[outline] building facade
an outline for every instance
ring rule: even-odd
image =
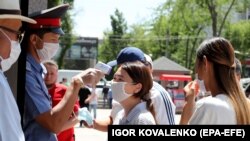
[[[76,41],[75,42],[72,46],[72,47],[68,49],[64,57],[64,69],[81,70],[86,69],[90,67],[94,67],[94,66],[98,60],[97,61],[98,51],[98,38],[92,37],[77,37]],[[55,57],[55,59],[58,58],[58,57],[60,53],[60,49]],[[60,46],[63,47],[63,45]]]

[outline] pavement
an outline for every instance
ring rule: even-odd
[[[104,132],[89,128],[83,127],[79,127],[79,125],[78,123],[75,127],[75,138],[76,140],[74,141],[107,141],[107,132]],[[97,119],[109,116],[110,115],[110,111],[112,110],[109,109],[97,109]],[[180,115],[178,114],[175,115],[176,121],[177,125],[180,119]]]
[[[75,127],[75,141],[107,141],[107,132],[104,132],[89,128],[85,127],[79,127],[79,125],[78,123]],[[112,110],[109,109],[97,109],[97,117],[96,117],[97,119],[109,116],[110,115],[110,111]]]

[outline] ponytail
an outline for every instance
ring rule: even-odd
[[[155,115],[156,117],[156,115],[152,101],[152,99],[150,97],[151,93],[147,93],[149,94],[144,95],[141,99],[146,102],[147,111],[148,110],[149,110],[153,116],[156,123],[157,125],[157,121]]]

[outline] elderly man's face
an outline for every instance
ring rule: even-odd
[[[20,20],[12,19],[1,19],[0,22],[0,56],[4,59],[9,58],[10,53],[11,49],[11,44],[10,40],[18,41],[18,37],[17,33],[22,25],[21,21]]]

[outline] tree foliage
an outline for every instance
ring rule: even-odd
[[[192,70],[194,64],[195,56],[195,51],[201,41],[212,36],[221,36],[226,26],[229,22],[230,13],[236,4],[237,4],[235,0],[229,0],[231,1],[223,0],[190,0],[186,1],[178,0],[171,3],[167,2],[162,6],[166,11],[170,11],[168,15],[168,26],[169,28],[167,36],[170,37],[168,46],[166,50],[170,54],[169,58],[174,60]]]
[[[65,33],[65,34],[61,39],[60,41],[62,46],[61,47],[61,51],[59,56],[57,60],[57,61],[59,68],[63,68],[64,57],[68,49],[72,46],[75,39],[72,33],[73,25],[72,19],[71,18],[71,14],[70,16],[69,12],[65,12],[67,13],[62,17],[62,28]],[[63,3],[68,3],[71,7],[73,4],[74,0],[48,0],[48,8],[53,7]],[[72,9],[72,7],[69,8]]]
[[[243,53],[248,53],[250,50],[249,46],[250,46],[250,28],[250,22],[248,21],[241,21],[230,25],[226,31],[225,33],[225,37],[230,40],[235,49]]]
[[[122,13],[117,9],[116,9],[113,15],[110,16],[111,22],[112,31],[108,31],[105,33],[104,34],[103,44],[99,47],[99,54],[101,54],[98,59],[104,62],[108,62],[108,61],[116,59],[116,57],[120,50],[126,46],[127,46],[127,41],[124,36],[124,35],[126,32],[127,28],[127,24],[124,18]]]
[[[232,16],[232,12],[243,11],[248,7],[243,4],[249,4],[249,0],[189,0],[185,1],[181,0],[169,0],[162,4],[155,9],[153,18],[150,19],[139,24],[135,24],[128,28],[131,30],[121,30],[124,32],[118,31],[122,26],[121,22],[118,27],[114,26],[119,18],[111,18],[112,31],[106,32],[104,43],[101,49],[102,50],[100,59],[105,61],[112,60],[111,58],[115,58],[119,50],[121,49],[119,45],[129,45],[139,47],[146,53],[151,54],[152,58],[155,59],[162,56],[165,56],[186,67],[189,69],[194,69],[195,52],[202,40],[215,36],[224,36],[226,30],[230,25]],[[119,39],[114,41],[114,37]],[[111,52],[111,56],[106,54]]]
[[[225,37],[230,41],[235,49],[237,58],[241,60],[242,61],[243,71],[243,78],[244,76],[244,71],[245,65],[244,60],[249,57],[250,51],[250,47],[249,49],[250,43],[250,22],[248,21],[241,21],[230,25],[228,29],[227,29],[225,33]]]

